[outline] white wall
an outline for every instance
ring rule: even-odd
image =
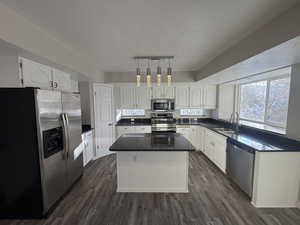
[[[291,138],[296,139],[300,141],[300,64],[292,65],[291,78],[290,92],[289,103],[288,115],[287,126],[287,136]]]
[[[200,80],[234,65],[251,57],[291,39],[296,37],[300,35],[300,3],[294,7],[284,13],[271,21],[271,22],[263,26],[235,45],[224,52],[209,63],[198,71],[196,76],[196,80]]]
[[[0,4],[0,39],[12,44],[35,56],[41,57],[59,65],[62,65],[84,75],[88,76],[91,80],[101,82],[103,81],[103,74],[99,72],[99,68],[97,68],[97,63],[93,61],[90,57],[83,55],[66,44],[52,36],[47,32],[41,28],[31,23],[23,17],[19,15],[1,3]]]

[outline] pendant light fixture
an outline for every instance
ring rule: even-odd
[[[169,58],[169,67],[167,69],[167,85],[170,86],[171,86],[172,78],[172,69],[170,63],[171,65],[170,60]]]
[[[160,86],[161,84],[161,78],[162,70],[160,66],[160,61],[159,59],[157,70],[157,86]]]
[[[137,59],[137,63],[136,74],[136,86],[139,87],[140,87],[141,75],[141,70],[139,64],[139,59]]]
[[[150,59],[148,59],[148,66],[146,70],[146,77],[147,83],[147,87],[150,88],[152,84],[152,79],[151,72],[150,63]]]
[[[157,86],[161,86],[163,77],[162,76],[164,72],[163,73],[161,65],[161,60],[169,60],[169,64],[167,68],[167,85],[171,87],[172,80],[172,76],[171,59],[174,59],[174,56],[136,56],[132,58],[135,59],[137,64],[136,71],[136,86],[139,87],[141,86],[142,70],[140,67],[140,61],[138,60],[143,60],[144,63],[147,60],[146,77],[146,84],[149,89],[152,85],[152,81],[151,62],[154,61],[158,61],[156,75]]]

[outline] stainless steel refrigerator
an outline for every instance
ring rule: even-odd
[[[0,101],[1,105],[0,116],[1,125],[0,136],[0,218],[38,218],[46,216],[79,178],[83,173],[83,157],[78,146],[82,143],[81,134],[81,118],[80,95],[78,94],[30,88],[4,88],[0,90]]]

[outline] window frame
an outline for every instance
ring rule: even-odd
[[[263,121],[260,121],[248,119],[240,117],[239,116],[239,120],[244,121],[270,126],[272,127],[286,129],[286,124],[280,123],[273,123],[267,120],[268,110],[268,104],[270,93],[270,85],[271,81],[278,80],[286,78],[291,78],[290,74],[286,74],[282,75],[274,77],[261,79],[253,81],[246,82],[244,83],[240,83],[238,86],[238,104],[237,111],[241,116],[240,109],[241,111],[240,105],[241,107],[241,86],[254,83],[265,81],[267,82],[266,91],[266,95],[264,105],[265,103],[264,117]]]

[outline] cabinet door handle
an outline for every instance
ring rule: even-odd
[[[53,88],[53,81],[50,81],[50,87]]]
[[[54,88],[58,88],[58,83],[56,82],[54,82]]]

